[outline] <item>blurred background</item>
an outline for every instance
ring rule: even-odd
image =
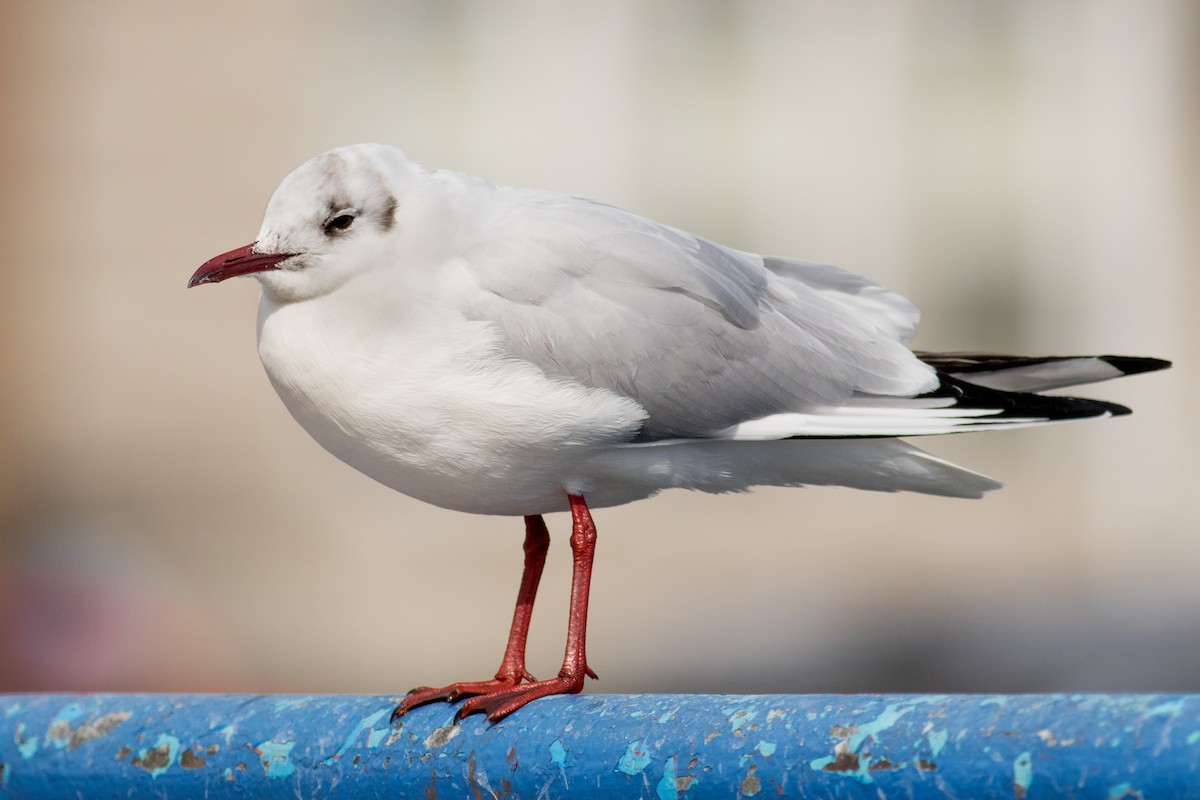
[[[186,278],[208,257],[253,240],[268,196],[289,170],[326,148],[361,141],[393,142],[424,163],[476,173],[495,181],[593,196],[741,249],[834,262],[904,292],[925,311],[917,348],[1152,355],[1175,359],[1177,368],[1084,391],[1137,409],[1132,418],[922,442],[930,451],[1004,480],[1008,488],[977,502],[811,488],[715,497],[677,492],[597,514],[600,536],[591,608],[590,659],[604,692],[1200,690],[1200,512],[1196,503],[1200,258],[1200,5],[1183,0],[1026,2],[663,2],[202,2],[0,2],[0,100],[3,104],[0,299],[0,689],[381,692],[491,675],[501,656],[522,563],[520,520],[463,515],[426,506],[381,487],[328,456],[292,421],[266,381],[255,351],[256,283],[249,279],[185,292]],[[530,670],[549,677],[561,663],[569,577],[568,518],[551,516],[553,543],[530,640]]]

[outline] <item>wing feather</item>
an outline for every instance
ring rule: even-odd
[[[646,438],[714,436],[736,424],[767,416],[838,405],[858,393],[911,396],[937,387],[935,374],[903,345],[916,324],[917,310],[902,297],[835,267],[761,256],[729,249],[620,209],[584,199],[530,192],[508,206],[506,216],[466,254],[464,262],[475,287],[466,301],[468,317],[493,324],[508,355],[531,362],[550,375],[617,392],[638,401],[649,414],[643,433]]]

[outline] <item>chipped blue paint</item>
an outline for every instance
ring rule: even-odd
[[[1025,797],[1029,790],[1033,780],[1033,766],[1031,753],[1027,751],[1021,753],[1014,759],[1012,784],[1014,788],[1014,793],[1018,799]]]
[[[141,764],[141,768],[148,772],[152,779],[156,779],[167,771],[176,761],[180,748],[180,740],[176,737],[165,733],[158,735],[153,748],[143,748],[138,751],[138,758]],[[156,765],[158,760],[151,755],[161,752],[165,747],[166,753],[166,761],[160,765]]]
[[[1175,700],[1165,701],[1148,710],[1145,716],[1155,716],[1162,715],[1179,716],[1183,711],[1183,702],[1180,698]]]
[[[566,751],[561,741],[557,739],[549,745],[550,763],[560,769],[565,769],[566,765]]]
[[[54,717],[54,721],[63,721],[69,723],[74,722],[84,716],[84,712],[80,704],[76,702],[70,702],[61,707]]]
[[[880,733],[893,727],[902,717],[911,712],[918,706],[923,704],[936,703],[943,699],[941,696],[920,696],[907,699],[901,702],[890,704],[872,721],[857,726],[856,732],[850,736],[848,744],[851,749],[855,751],[867,740],[876,738]]]
[[[39,741],[37,735],[25,736],[26,727],[24,722],[18,722],[15,728],[14,735],[14,742],[17,746],[19,754],[23,759],[27,760],[35,755],[39,746]]]
[[[276,712],[294,709],[302,708],[310,702],[313,698],[312,696],[286,696],[275,700],[275,708]]]
[[[740,730],[753,720],[757,715],[756,711],[749,709],[739,709],[735,710],[727,710],[726,713],[730,715],[728,720],[731,731],[736,731]]]
[[[296,766],[290,761],[290,755],[295,746],[295,742],[289,741],[265,741],[258,744],[255,748],[260,757],[265,776],[271,779],[285,778],[293,774]]]
[[[882,733],[892,728],[919,704],[940,701],[939,696],[909,698],[902,702],[889,704],[872,720],[851,726],[839,726],[830,729],[830,736],[837,734],[838,740],[834,746],[834,754],[810,761],[808,766],[815,771],[830,772],[855,779],[866,785],[875,782],[874,773],[904,768],[910,764],[906,761],[897,763],[887,756],[874,754],[862,746],[875,742]]]
[[[949,733],[946,729],[930,731],[927,735],[927,739],[930,745],[931,753],[934,758],[938,757],[941,751],[948,741]]]
[[[671,756],[665,763],[663,776],[656,787],[656,794],[660,800],[678,800],[678,787],[676,771],[676,756]]]
[[[395,697],[318,696],[295,698],[240,696],[0,696],[0,763],[8,766],[0,799],[80,797],[242,798],[465,797],[593,798],[816,797],[863,800],[887,797],[1012,799],[1024,792],[1033,800],[1068,790],[1081,798],[1200,798],[1200,715],[1200,696],[1156,695],[908,696],[578,696],[541,699],[494,726],[478,716],[452,726],[453,706],[442,704],[416,709],[395,726],[387,719]],[[90,738],[88,723],[121,717],[123,721]],[[42,741],[66,741],[63,748]]]
[[[47,731],[43,744],[47,746],[52,745],[56,748],[61,749],[66,748],[70,743],[70,736],[53,735],[53,733],[63,730],[64,727],[69,730],[72,722],[79,719],[83,713],[81,707],[76,703],[70,703],[59,710]]]
[[[379,730],[377,736],[373,726],[382,720],[385,714],[389,714],[395,706],[390,706],[379,710],[360,719],[348,735],[343,743],[324,763],[331,764],[340,759],[349,748],[356,743],[363,731],[367,731],[366,743],[369,749],[374,749],[391,728],[389,724]],[[301,706],[293,706],[294,709]]]
[[[616,769],[628,775],[635,775],[641,772],[649,765],[651,758],[647,751],[647,740],[642,739],[629,743],[625,752],[618,761]]]

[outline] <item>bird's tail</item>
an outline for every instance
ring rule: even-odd
[[[1165,368],[1170,362],[1157,359],[1113,356],[1036,358],[992,355],[918,353],[919,357],[938,371],[941,383],[935,390],[918,396],[903,397],[857,394],[839,405],[771,415],[742,423],[724,432],[724,438],[743,440],[765,440],[791,438],[853,438],[922,436],[992,429],[1025,427],[1072,420],[1125,415],[1131,410],[1118,404],[1082,398],[1044,395],[1039,391]]]
[[[1061,356],[1035,357],[969,352],[935,353],[918,351],[914,355],[940,372],[960,381],[1000,391],[1015,392],[1038,392],[1102,381],[1129,375],[1163,369],[1170,367],[1172,362],[1156,358],[1106,355],[1100,356]]]

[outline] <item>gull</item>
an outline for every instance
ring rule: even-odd
[[[628,503],[674,487],[724,494],[760,486],[830,485],[975,499],[1000,483],[921,451],[897,438],[1018,427],[1127,414],[1123,406],[1038,392],[1168,367],[1167,360],[1123,356],[1040,357],[911,351],[918,311],[907,299],[862,277],[829,265],[738,251],[617,207],[584,198],[497,185],[462,173],[424,167],[390,145],[345,146],[314,157],[286,177],[270,199],[256,241],[207,261],[190,277],[189,287],[251,274],[262,285],[257,321],[259,355],[271,383],[293,418],[328,452],[372,478],[411,497],[457,512],[524,517],[524,570],[502,665],[492,679],[413,689],[395,709],[394,719],[425,703],[466,699],[454,719],[481,712],[495,722],[540,696],[580,692],[591,671],[585,649],[588,598],[597,533],[590,509]],[[526,636],[550,538],[542,514],[570,511],[573,567],[565,657],[557,677],[536,681],[525,668]]]

